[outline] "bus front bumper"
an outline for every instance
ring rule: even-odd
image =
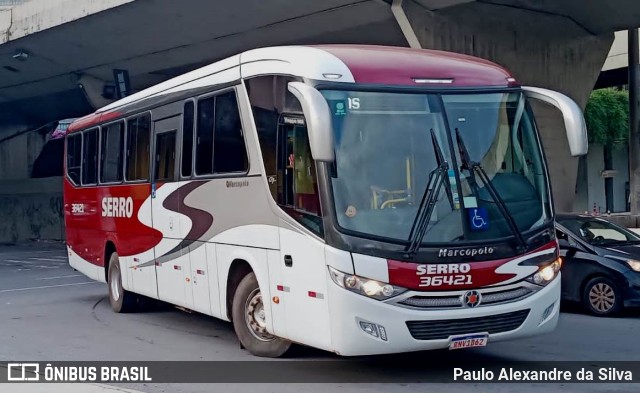
[[[452,336],[447,333],[455,329],[462,323],[466,327],[464,332],[453,336],[481,333],[490,333],[486,330],[504,330],[506,325],[511,330],[488,334],[488,345],[500,341],[547,333],[555,329],[559,318],[560,300],[560,275],[547,286],[527,298],[511,303],[474,308],[438,310],[416,310],[378,301],[353,293],[338,286],[331,282],[329,286],[329,309],[336,311],[331,313],[331,334],[333,351],[344,356],[372,355],[449,348]]]

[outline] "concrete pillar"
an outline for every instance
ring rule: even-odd
[[[46,142],[46,132],[52,128],[48,127],[36,129],[32,126],[0,123],[0,244],[11,243],[28,240],[64,240],[64,229],[62,205],[62,177],[39,179],[31,179],[33,165],[36,159],[40,154]]]
[[[491,60],[509,69],[522,84],[553,89],[568,95],[584,108],[613,41],[613,34],[595,36],[564,18],[505,6],[482,3],[467,4],[463,7],[452,7],[433,12],[428,7],[430,0],[405,0],[402,6],[423,48],[445,50],[467,54]],[[556,209],[560,211],[572,211],[577,177],[578,158],[571,158],[560,113],[555,108],[542,104],[533,104],[549,167]]]
[[[28,240],[63,240],[65,236],[63,217],[62,177],[54,177],[43,179],[6,180],[0,180],[0,226],[0,244],[13,243]]]
[[[0,180],[21,179],[27,179],[31,177],[31,170],[34,162],[40,153],[46,142],[46,137],[44,133],[36,131],[29,131],[31,128],[27,126],[4,126],[0,125]]]

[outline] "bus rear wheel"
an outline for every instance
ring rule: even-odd
[[[232,320],[236,334],[242,346],[254,355],[264,357],[279,357],[285,354],[290,347],[291,343],[268,333],[266,329],[266,317],[263,300],[257,280],[254,273],[248,273],[241,281],[236,289],[232,304]]]
[[[109,262],[108,278],[109,298],[112,309],[118,313],[125,313],[134,311],[137,305],[137,300],[136,295],[124,289],[122,285],[122,277],[118,254],[114,252],[111,255]]]

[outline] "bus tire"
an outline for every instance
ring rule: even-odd
[[[111,254],[109,262],[108,279],[109,298],[112,309],[117,313],[125,313],[135,311],[137,304],[137,299],[136,295],[124,289],[122,285],[122,277],[118,254],[114,252]]]
[[[237,287],[233,298],[232,307],[232,320],[235,332],[242,346],[254,355],[262,357],[269,357],[274,358],[283,356],[291,346],[291,342],[279,338],[268,333],[265,328],[266,324],[266,317],[259,286],[255,275],[252,271],[242,279]]]

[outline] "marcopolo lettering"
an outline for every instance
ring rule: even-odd
[[[106,197],[102,199],[102,216],[104,217],[127,218],[131,218],[133,215],[133,199],[130,197]]]
[[[492,247],[480,247],[478,248],[450,249],[446,248],[440,248],[438,256],[439,258],[454,257],[472,257],[480,255],[490,255],[494,253],[495,249]]]
[[[248,180],[245,180],[241,181],[227,181],[226,183],[226,187],[229,188],[238,188],[247,187],[249,186],[249,182]]]

